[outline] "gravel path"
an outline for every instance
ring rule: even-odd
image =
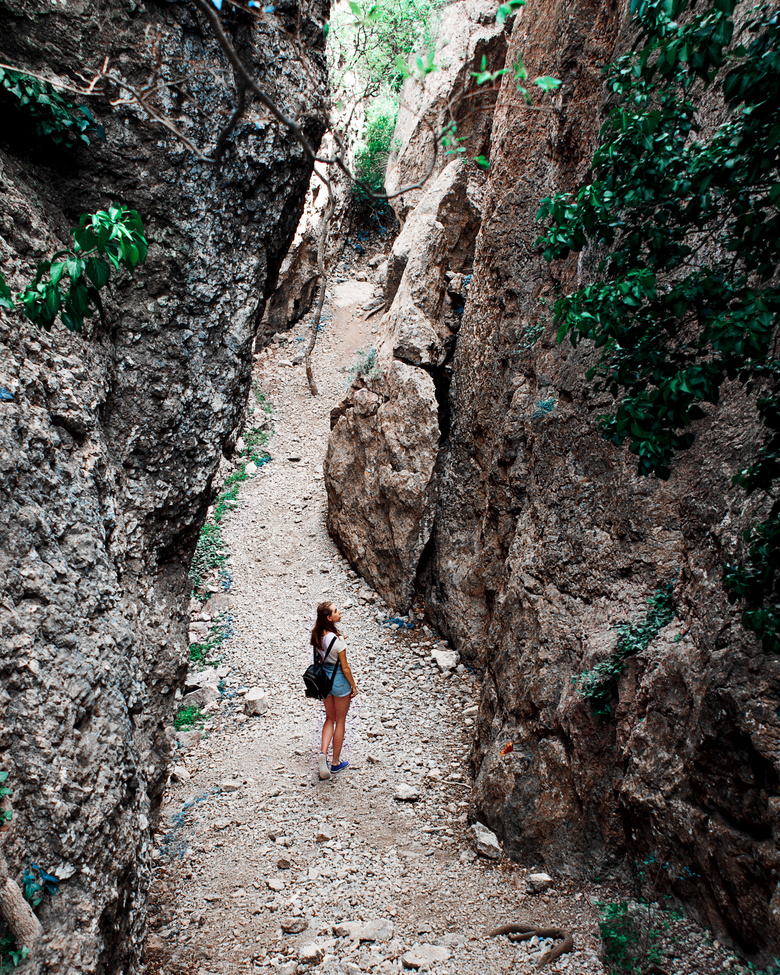
[[[479,687],[469,672],[444,677],[429,657],[438,637],[427,628],[396,629],[386,623],[389,610],[348,567],[326,532],[322,469],[331,409],[343,397],[357,350],[370,347],[377,317],[364,322],[361,306],[371,304],[372,284],[348,279],[334,286],[316,357],[320,397],[309,396],[302,365],[292,365],[302,351],[303,325],[257,357],[255,377],[273,406],[272,460],[241,486],[240,503],[225,522],[233,581],[228,594],[232,635],[220,648],[225,675],[223,698],[214,704],[204,734],[180,735],[185,781],[170,785],[160,821],[152,899],[152,929],[147,948],[148,971],[160,975],[313,971],[349,975],[396,972],[417,962],[440,975],[481,975],[504,972],[531,973],[546,945],[486,938],[491,927],[520,919],[573,929],[576,950],[546,968],[549,972],[598,973],[594,889],[562,880],[537,897],[525,893],[525,871],[508,862],[479,859],[469,845],[466,821],[469,791],[467,759]],[[350,662],[361,692],[350,710],[344,754],[351,768],[323,783],[315,773],[323,706],[305,699],[301,680],[314,605],[326,597],[341,607]],[[259,685],[269,690],[269,710],[249,719],[243,712],[242,689]],[[418,800],[404,803],[393,796],[403,782],[420,794]],[[419,945],[438,949],[409,955]],[[357,922],[379,922],[361,929]]]

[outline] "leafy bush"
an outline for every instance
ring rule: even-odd
[[[348,4],[335,8],[328,36],[329,63],[336,93],[345,87],[345,74],[356,73],[363,82],[373,82],[377,91],[382,88],[397,94],[403,85],[404,73],[399,69],[398,61],[404,62],[414,49],[431,51],[435,45],[437,22],[436,13],[444,0],[380,0],[376,3],[371,0],[351,0]]]
[[[355,176],[374,194],[385,192],[385,173],[389,156],[393,145],[393,137],[398,111],[398,102],[387,95],[376,99],[367,106],[366,119],[361,141],[355,150],[354,157]],[[356,184],[354,192],[356,199],[362,199],[368,196],[362,186]]]
[[[744,601],[743,624],[760,637],[767,652],[780,652],[780,369],[776,346],[780,315],[780,138],[780,10],[761,3],[735,18],[739,0],[715,0],[691,17],[689,0],[639,0],[635,4],[642,39],[638,50],[619,59],[606,73],[615,100],[592,161],[592,181],[575,194],[565,193],[543,200],[539,214],[549,225],[539,241],[549,261],[592,246],[607,254],[600,266],[601,279],[556,302],[557,341],[590,339],[601,353],[598,365],[587,374],[616,399],[615,413],[599,418],[604,436],[619,446],[627,441],[641,474],[669,478],[673,457],[693,443],[692,423],[705,415],[701,405],[718,403],[724,381],[737,382],[756,397],[757,419],[763,423],[763,437],[752,465],[737,470],[733,481],[764,500],[768,518],[746,530],[747,558],[723,569],[730,601]],[[719,85],[728,119],[703,138],[699,88]]]
[[[14,968],[18,967],[27,957],[30,953],[28,947],[17,948],[14,936],[10,934],[0,938],[0,972],[10,971]]]
[[[18,109],[33,120],[37,134],[56,143],[74,144],[78,140],[90,145],[89,132],[93,133],[105,142],[105,130],[96,123],[89,109],[84,106],[77,106],[69,101],[51,85],[24,73],[0,67],[0,93]]]
[[[177,730],[200,727],[205,722],[206,718],[201,709],[195,706],[182,706],[179,710],[174,719],[174,728]]]
[[[116,271],[123,268],[130,272],[146,259],[148,245],[143,233],[143,224],[137,212],[120,205],[92,214],[84,214],[80,217],[79,226],[73,230],[74,248],[56,253],[51,259],[39,263],[34,280],[16,299],[25,316],[37,326],[49,332],[58,316],[69,331],[81,331],[85,317],[90,317],[96,308],[102,313],[100,290],[109,283],[112,268]],[[15,310],[17,306],[3,276],[0,272],[0,308]],[[63,284],[66,276],[70,283],[66,291]]]
[[[618,626],[619,639],[616,648],[610,656],[597,664],[590,670],[571,678],[580,695],[591,702],[593,713],[605,717],[612,714],[612,701],[616,693],[618,681],[624,670],[626,660],[644,650],[663,627],[670,623],[674,616],[672,597],[673,584],[669,583],[657,591],[648,601],[648,611],[644,619],[636,624],[625,623]]]
[[[355,363],[351,369],[349,375],[349,379],[350,385],[359,379],[366,379],[370,381],[381,378],[381,368],[377,362],[377,353],[375,349],[371,348],[372,349],[359,351]]]

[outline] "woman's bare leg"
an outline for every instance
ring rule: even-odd
[[[351,701],[351,697],[347,695],[343,697],[330,697],[325,700],[334,702],[334,713],[335,729],[332,735],[333,746],[332,759],[332,765],[339,765],[341,750],[345,732],[345,724],[347,715]]]
[[[321,752],[327,754],[328,748],[333,738],[336,727],[337,715],[335,702],[341,699],[336,699],[334,696],[330,695],[324,699],[326,715],[322,730],[321,747]]]

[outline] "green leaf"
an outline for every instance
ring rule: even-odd
[[[3,308],[7,310],[13,310],[15,306],[11,292],[5,281],[3,274],[0,271],[0,308]],[[7,773],[0,773],[0,776],[7,776]],[[4,777],[0,777],[0,781],[4,781]]]
[[[97,288],[101,288],[107,284],[110,278],[110,267],[108,263],[101,258],[91,257],[85,263],[86,274],[89,279]]]
[[[538,77],[533,83],[546,92],[557,90],[561,85],[561,81],[553,77],[547,76]]]

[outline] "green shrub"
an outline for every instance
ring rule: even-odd
[[[675,457],[694,443],[695,421],[716,412],[724,387],[737,385],[755,400],[755,420],[763,426],[755,452],[750,444],[736,454],[734,481],[757,499],[748,509],[758,514],[745,532],[746,552],[741,562],[724,566],[723,580],[731,602],[742,602],[744,626],[760,638],[766,652],[780,653],[780,360],[776,341],[780,324],[780,181],[780,19],[776,5],[725,0],[696,5],[688,0],[634,0],[638,44],[606,71],[612,105],[589,170],[589,182],[576,191],[543,200],[538,216],[548,224],[539,242],[548,261],[586,250],[603,255],[597,279],[556,302],[558,341],[591,341],[600,358],[587,377],[615,399],[613,412],[599,418],[604,436],[616,445],[626,444],[637,459],[639,474],[670,478]],[[701,90],[709,87],[723,103],[723,123],[713,128]]]
[[[201,709],[195,706],[182,706],[179,710],[174,719],[174,726],[176,730],[180,730],[190,728],[198,728],[205,722],[206,718]]]
[[[616,648],[611,655],[591,669],[571,678],[581,696],[590,701],[593,713],[605,717],[612,714],[612,702],[616,694],[619,679],[625,668],[626,660],[644,650],[661,629],[672,621],[674,614],[672,599],[673,583],[669,583],[657,591],[648,601],[648,612],[643,620],[635,624],[625,623],[618,626],[619,639]]]
[[[377,351],[372,348],[368,350],[360,350],[357,355],[356,361],[349,373],[349,381],[351,385],[358,379],[376,380],[382,377],[381,367],[377,364]]]
[[[104,211],[81,215],[78,227],[73,229],[74,245],[72,249],[56,252],[52,258],[38,264],[34,280],[14,299],[0,272],[0,307],[10,310],[20,309],[32,323],[48,332],[58,318],[71,331],[81,331],[85,317],[90,317],[96,309],[102,314],[100,290],[108,285],[112,272],[123,268],[130,273],[146,259],[148,244],[143,232],[143,225],[138,212],[117,204]],[[67,277],[68,287],[64,290],[64,282]]]
[[[78,140],[90,145],[89,132],[105,142],[105,130],[95,122],[89,109],[84,106],[75,106],[51,85],[24,73],[0,67],[0,93],[20,112],[28,116],[34,122],[36,134],[57,143],[73,144]]]
[[[398,101],[389,95],[374,99],[367,107],[365,123],[361,141],[355,150],[354,156],[355,176],[374,194],[385,192],[385,173],[389,156],[391,151],[398,110]],[[364,188],[356,184],[354,192],[356,199],[369,197]]]

